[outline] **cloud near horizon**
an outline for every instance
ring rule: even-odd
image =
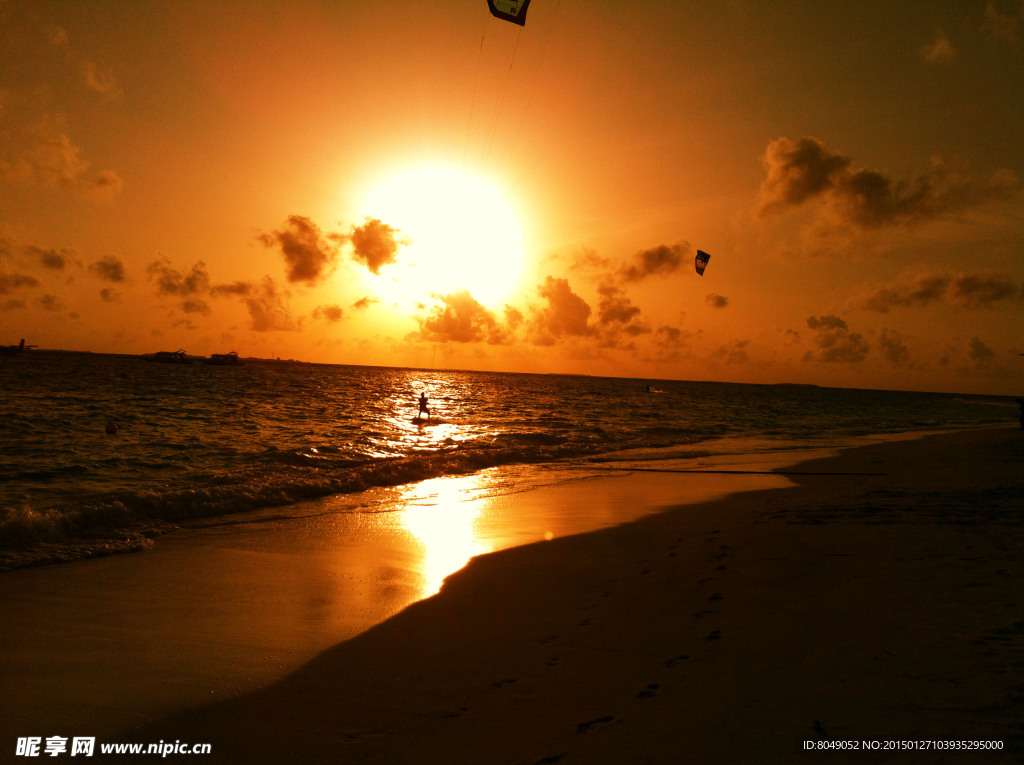
[[[1007,273],[981,272],[971,274],[929,269],[921,269],[904,276],[889,285],[877,288],[858,300],[858,307],[878,313],[888,313],[892,308],[922,306],[944,301],[956,307],[973,309],[988,308],[1001,301],[1024,300],[1024,281],[1017,281]]]
[[[817,347],[817,351],[807,351],[803,358],[803,362],[838,363],[854,363],[863,361],[869,353],[869,346],[861,334],[850,332],[846,321],[834,315],[810,316],[806,321],[807,327],[815,331],[813,342]]]

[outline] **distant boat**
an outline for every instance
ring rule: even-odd
[[[208,358],[202,360],[205,364],[225,366],[240,366],[244,364],[239,358],[235,350],[225,354],[213,354]]]
[[[160,351],[150,356],[146,356],[146,360],[153,362],[166,363],[173,363],[186,364],[193,363],[188,359],[184,350],[180,350],[174,352],[164,351]]]
[[[19,345],[12,345],[0,346],[0,355],[11,355],[38,347],[34,345],[25,345],[25,339],[22,338]]]

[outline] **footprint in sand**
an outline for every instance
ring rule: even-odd
[[[584,627],[589,626],[591,623],[591,619],[588,618],[578,622],[577,626]]]
[[[554,765],[562,760],[570,752],[564,752],[558,754],[549,756],[536,761],[535,765]]]
[[[714,593],[709,596],[707,600],[709,604],[715,602],[721,601],[724,599],[724,595],[721,593]]]
[[[657,695],[660,688],[660,684],[656,683],[649,684],[637,694],[637,698],[651,698]]]
[[[617,720],[612,716],[604,716],[604,717],[578,724],[576,732],[578,734],[584,734],[589,732],[595,728],[608,724]]]
[[[721,564],[714,569],[715,571],[720,572],[727,570],[727,566],[725,564]]]
[[[718,630],[714,630],[703,639],[710,641],[718,640],[722,638],[722,633]]]
[[[498,689],[502,688],[506,685],[513,684],[517,682],[517,678],[510,678],[499,681],[491,682],[491,687]]]
[[[670,668],[674,667],[690,658],[690,656],[686,654],[682,654],[671,658],[664,661],[664,665]]]
[[[555,667],[559,665],[560,661],[559,657],[555,656],[549,659],[547,663],[547,667]]]
[[[702,585],[715,581],[715,577],[704,577],[704,578],[697,580],[697,583]]]
[[[445,719],[454,719],[460,717],[464,714],[469,711],[467,707],[461,707],[455,712],[449,713],[445,715]]]

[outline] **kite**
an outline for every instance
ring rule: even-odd
[[[496,17],[516,24],[521,26],[525,26],[525,18],[530,0],[488,0],[488,6],[492,14]]]
[[[698,274],[702,276],[709,261],[710,257],[708,253],[698,250],[695,259],[695,267]]]

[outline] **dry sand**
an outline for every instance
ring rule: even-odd
[[[796,477],[797,487],[747,492],[646,517],[628,524],[482,555],[447,580],[439,595],[415,603],[377,626],[324,651],[284,677],[252,693],[170,715],[122,734],[118,740],[211,742],[214,754],[202,762],[554,763],[787,762],[843,760],[898,762],[1019,762],[1024,740],[1024,615],[1020,604],[1024,531],[1024,432],[994,428],[870,446],[798,467],[828,475]],[[806,754],[798,748],[804,740],[868,740],[1001,740],[1015,754]],[[275,644],[288,645],[289,634],[278,634]]]

